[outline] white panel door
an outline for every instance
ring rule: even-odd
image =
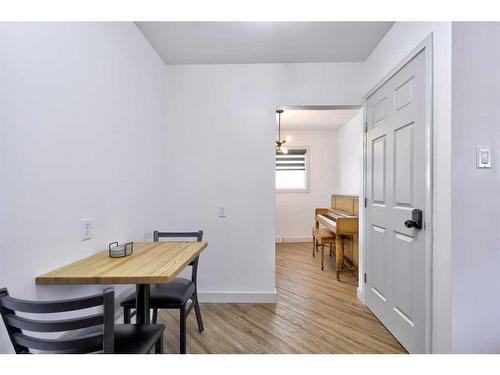
[[[418,223],[410,221],[414,209],[424,210],[426,181],[425,174],[426,156],[425,152],[426,84],[426,49],[424,49],[366,99],[366,120],[367,124],[366,147],[366,196],[367,200],[365,233],[366,243],[366,304],[410,353],[421,353],[425,351],[426,280],[425,276],[425,228],[417,229]]]

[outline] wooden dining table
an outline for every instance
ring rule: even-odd
[[[107,250],[95,254],[36,277],[36,284],[43,285],[91,285],[136,284],[136,324],[150,324],[150,312],[149,301],[151,284],[161,284],[170,282],[177,275],[207,247],[207,242],[177,241],[175,242],[134,242],[133,254],[119,258],[110,257]]]

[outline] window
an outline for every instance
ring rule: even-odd
[[[276,190],[281,191],[296,191],[307,192],[308,188],[307,181],[308,168],[307,151],[305,148],[300,149],[289,149],[287,154],[280,153],[276,152]]]

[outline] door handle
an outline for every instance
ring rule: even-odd
[[[412,219],[408,220],[407,219],[404,223],[405,227],[410,228],[421,229],[422,227],[422,210],[418,209],[413,209],[412,212]]]

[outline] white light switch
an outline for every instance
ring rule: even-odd
[[[489,146],[478,146],[476,149],[477,168],[491,168],[491,151]]]
[[[219,207],[218,216],[222,218],[225,217],[226,217],[227,212],[226,211],[226,206],[224,205],[222,205]]]
[[[92,219],[90,218],[82,218],[81,221],[81,241],[91,240],[92,236]]]

